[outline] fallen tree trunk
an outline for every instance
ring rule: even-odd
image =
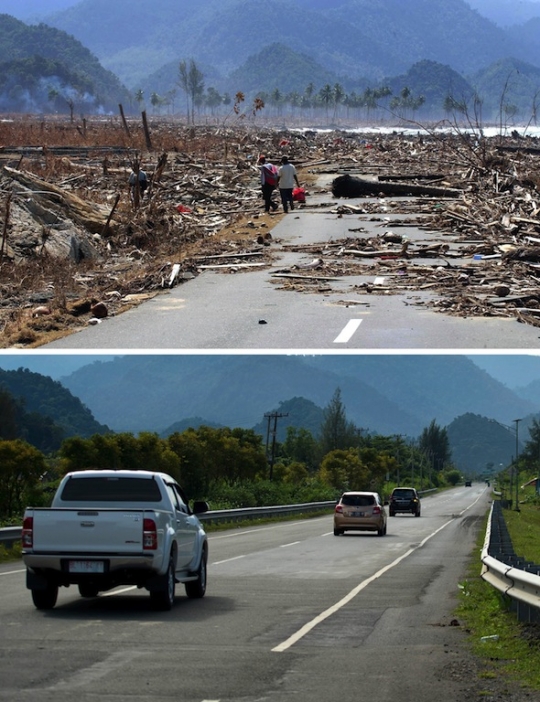
[[[4,166],[4,172],[40,197],[50,200],[54,207],[59,208],[64,212],[66,218],[72,219],[92,233],[102,234],[105,226],[109,233],[115,231],[119,224],[112,219],[109,220],[110,213],[107,208],[94,203],[86,202],[79,197],[45,181],[38,178],[32,174]]]
[[[418,185],[407,183],[383,182],[376,180],[367,180],[345,174],[335,179],[332,184],[332,193],[335,197],[348,198],[361,197],[365,195],[377,195],[382,194],[387,195],[410,196],[410,195],[417,196],[424,195],[449,198],[459,198],[464,192],[458,189],[423,185]]]

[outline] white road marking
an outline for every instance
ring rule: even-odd
[[[334,341],[334,343],[347,343],[352,337],[357,330],[361,323],[363,319],[351,319],[347,324],[338,336]]]
[[[374,284],[377,285],[383,285],[385,280],[385,277],[381,276],[379,276],[374,279]]]
[[[212,564],[213,566],[218,565],[229,562],[245,558],[245,555],[240,555],[235,557],[219,561],[213,562]]]
[[[296,545],[302,542],[298,541],[295,541],[297,542],[292,542],[287,544],[283,544],[279,547],[284,548],[285,548]]]
[[[290,528],[291,524],[290,522],[284,522],[286,523],[275,524],[267,526],[250,529],[245,529],[241,531],[235,531],[231,533],[219,534],[220,535],[209,534],[209,540],[213,541],[217,540],[234,538],[248,534],[254,533],[258,533],[263,531],[283,529],[286,528]]]
[[[405,553],[367,579],[360,583],[343,598],[338,602],[320,614],[305,625],[279,645],[272,649],[273,652],[283,652],[295,644],[319,624],[329,617],[334,614],[347,604],[360,592],[377,579],[427,543],[430,539],[455,520],[451,519],[433,532],[415,547],[411,548]]]
[[[2,575],[9,575],[23,573],[27,571],[24,569],[20,569],[22,570],[18,570],[3,572],[0,573],[0,577]]]
[[[127,592],[137,589],[137,587],[135,586],[130,586],[124,588],[108,592],[106,592],[100,595],[102,597],[106,597],[118,595]]]

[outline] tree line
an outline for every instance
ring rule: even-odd
[[[188,123],[194,124],[196,115],[221,115],[225,112],[243,116],[254,115],[264,108],[268,109],[276,116],[283,116],[286,112],[292,115],[303,115],[313,117],[316,112],[324,112],[328,121],[335,120],[340,116],[357,117],[363,116],[368,119],[390,112],[402,116],[412,117],[425,102],[423,95],[414,95],[412,89],[406,85],[397,95],[393,95],[391,89],[387,86],[376,88],[369,87],[361,92],[352,91],[348,93],[339,81],[332,85],[328,83],[318,89],[312,81],[302,91],[283,92],[277,87],[270,91],[259,91],[246,111],[241,112],[240,106],[245,100],[245,94],[239,91],[233,96],[228,92],[221,93],[211,86],[206,87],[204,74],[193,59],[188,62],[184,60],[179,63],[177,80],[175,86],[161,96],[154,91],[147,97],[154,113],[161,114],[164,109],[174,114],[179,88],[184,95],[186,103],[186,116]],[[147,98],[140,87],[133,95],[140,109],[146,104]]]
[[[68,471],[88,469],[124,469],[162,471],[176,478],[192,499],[207,499],[213,509],[256,506],[335,499],[343,490],[374,490],[386,494],[397,484],[411,484],[421,490],[456,483],[461,474],[453,468],[446,430],[433,421],[415,441],[401,435],[387,436],[369,434],[349,420],[338,388],[323,413],[323,419],[317,436],[307,429],[289,426],[284,441],[275,441],[270,428],[266,437],[251,429],[201,426],[174,433],[164,439],[154,432],[95,434],[88,438],[73,436],[63,440],[59,450],[46,454],[24,439],[5,435],[10,422],[3,423],[0,432],[0,521],[18,520],[27,504],[47,505],[61,477]],[[4,406],[3,417],[9,416]]]

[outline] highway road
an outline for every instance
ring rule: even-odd
[[[41,347],[45,350],[66,349],[229,349],[329,349],[336,350],[385,349],[514,349],[538,348],[540,334],[538,328],[511,319],[474,317],[462,318],[436,312],[430,304],[436,298],[426,291],[402,290],[400,277],[396,272],[383,275],[375,270],[370,274],[369,267],[360,275],[345,269],[345,274],[313,285],[302,280],[281,277],[286,271],[305,276],[320,275],[309,267],[315,257],[311,245],[327,245],[355,236],[377,236],[392,228],[392,222],[399,222],[398,232],[417,246],[441,241],[441,233],[421,231],[413,221],[414,216],[393,214],[381,199],[376,201],[378,211],[371,215],[341,215],[334,210],[339,203],[326,193],[309,197],[310,207],[292,212],[278,220],[272,230],[272,263],[267,267],[227,273],[204,270],[197,277],[122,314]],[[422,265],[441,266],[441,276],[448,263],[443,260],[422,258]],[[331,253],[324,258],[339,270],[343,261]],[[286,289],[291,280],[302,287],[302,291]],[[346,203],[363,206],[369,201],[352,199]],[[365,284],[377,287],[366,293]],[[482,260],[473,263],[482,268]]]
[[[188,600],[180,587],[171,613],[152,612],[147,592],[123,587],[92,599],[82,599],[75,588],[61,589],[57,608],[46,613],[33,608],[21,562],[0,566],[0,700],[27,702],[134,702],[145,700],[178,700],[182,702],[325,702],[338,698],[340,702],[377,701],[453,702],[471,697],[475,680],[464,672],[467,659],[463,630],[450,624],[459,584],[490,501],[486,486],[473,484],[424,499],[421,519],[402,514],[389,520],[388,534],[352,533],[333,537],[332,516],[217,532],[210,535],[209,587],[204,600]]]

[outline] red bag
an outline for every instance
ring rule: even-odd
[[[273,186],[277,186],[278,182],[278,176],[279,174],[278,169],[275,165],[271,164],[263,164],[264,174],[264,180],[265,184]]]
[[[296,201],[301,203],[305,203],[306,199],[306,196],[305,189],[300,187],[297,187],[293,189],[292,197],[293,195],[293,201]]]

